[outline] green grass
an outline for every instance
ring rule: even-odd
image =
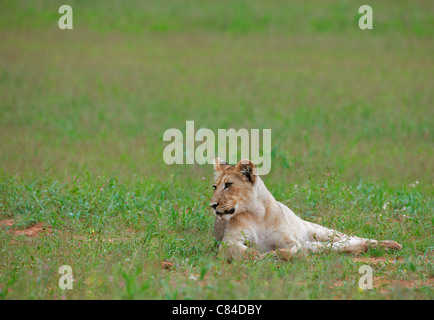
[[[212,217],[208,211],[209,181],[181,183],[174,179],[165,183],[142,182],[128,189],[114,179],[82,177],[63,182],[38,181],[30,185],[20,183],[13,179],[1,183],[1,191],[7,201],[3,206],[13,211],[18,226],[25,227],[41,220],[54,227],[52,234],[31,238],[13,235],[5,229],[0,233],[2,258],[2,297],[12,299],[28,298],[33,299],[108,299],[128,298],[139,299],[219,299],[222,295],[229,299],[267,299],[392,298],[431,298],[433,269],[430,254],[432,247],[432,219],[431,206],[416,188],[409,187],[398,190],[373,185],[361,184],[353,187],[339,181],[338,177],[325,175],[319,183],[306,183],[300,186],[274,186],[270,189],[304,218],[354,234],[381,239],[397,239],[405,247],[401,252],[392,254],[374,250],[367,253],[363,257],[385,256],[389,260],[395,258],[397,263],[373,264],[375,289],[367,292],[358,290],[358,268],[367,262],[354,260],[353,256],[328,253],[311,255],[307,259],[297,258],[290,262],[272,260],[229,264],[217,254],[217,244],[212,238]],[[72,266],[75,281],[73,290],[63,291],[57,287],[58,268],[64,264]],[[162,270],[162,261],[171,261],[174,265],[171,270]],[[406,283],[417,288],[408,289],[401,284]],[[387,201],[389,206],[382,208]]]
[[[357,28],[358,6],[346,1],[289,4],[285,1],[237,1],[145,1],[70,2],[74,10],[74,31],[60,31],[57,26],[59,2],[42,1],[1,1],[0,10],[0,221],[14,218],[14,227],[0,226],[0,297],[6,299],[221,299],[432,299],[433,278],[432,255],[433,246],[433,94],[434,8],[429,1],[383,1],[374,5],[374,30],[362,31]],[[286,262],[272,260],[229,264],[217,255],[218,246],[212,237],[213,215],[208,207],[212,189],[212,165],[167,166],[163,161],[163,132],[171,127],[185,130],[186,120],[194,120],[196,128],[272,129],[272,172],[263,178],[272,193],[302,218],[351,234],[369,238],[397,240],[404,250],[392,254],[373,249],[358,260],[351,256],[326,253]],[[365,291],[358,289],[359,267],[365,263],[374,267],[374,289]],[[71,265],[75,276],[74,290],[63,291],[57,286],[60,265]],[[33,238],[13,235],[13,230],[27,228],[41,221],[53,231]],[[161,269],[163,260],[173,262],[172,270]],[[373,258],[383,257],[396,262],[378,263]]]

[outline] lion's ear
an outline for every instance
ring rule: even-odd
[[[224,167],[227,166],[226,162],[225,162],[218,157],[215,160],[214,169],[216,172],[220,172],[224,171]]]
[[[218,180],[223,172],[225,171],[225,167],[229,166],[228,164],[219,158],[218,157],[215,159],[214,168],[214,177],[215,181],[219,181]]]
[[[256,180],[256,174],[257,176],[256,170],[256,166],[249,160],[240,160],[236,166],[236,170],[238,171],[251,182],[254,184]]]

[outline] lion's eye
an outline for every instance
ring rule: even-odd
[[[218,186],[214,184],[214,185],[211,186],[214,188],[215,191],[217,187]]]
[[[231,187],[232,183],[228,182],[226,182],[224,186],[224,189],[227,189]]]

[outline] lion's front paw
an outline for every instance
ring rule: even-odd
[[[242,259],[245,260],[252,260],[250,261],[261,259],[262,257],[262,256],[257,250],[249,248],[242,254]]]
[[[402,249],[402,245],[394,241],[390,240],[382,240],[384,241],[380,241],[379,246],[382,248],[389,250],[397,250],[395,251]]]
[[[290,254],[287,249],[278,249],[260,254],[262,259],[279,260],[287,261],[291,259]]]

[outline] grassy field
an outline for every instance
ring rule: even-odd
[[[0,1],[0,299],[233,299],[433,299],[433,284],[434,96],[434,7],[430,1],[383,1],[373,4],[374,30],[358,29],[359,5],[350,1],[222,1],[68,1],[74,11],[74,30],[59,30],[58,25],[60,1]],[[395,240],[403,245],[403,250],[392,254],[373,249],[359,257],[329,253],[315,254],[288,262],[273,260],[228,263],[218,255],[218,244],[212,237],[213,214],[208,206],[212,194],[213,172],[212,165],[166,165],[163,160],[163,133],[170,128],[185,130],[186,120],[194,120],[196,128],[272,129],[272,171],[263,180],[276,199],[288,205],[301,218],[366,238]],[[359,290],[359,267],[367,264],[374,268],[373,290]],[[74,289],[60,290],[58,268],[64,264],[73,267]]]

